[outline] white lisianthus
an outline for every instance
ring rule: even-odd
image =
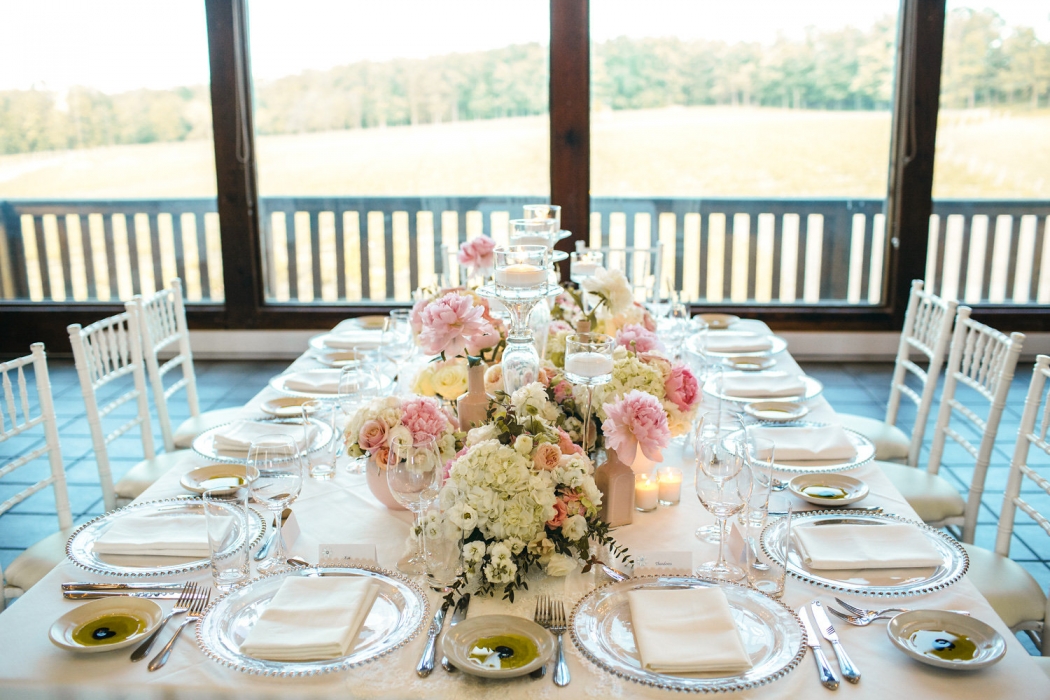
[[[413,437],[411,432],[406,426],[398,424],[390,428],[387,437],[387,442],[392,448],[396,445],[405,446],[411,446],[413,443]]]
[[[465,536],[470,534],[477,525],[477,512],[470,506],[465,503],[457,502],[446,510],[446,516],[450,522],[460,528]]]
[[[425,517],[423,524],[423,532],[425,537],[431,539],[439,539],[443,534],[443,524],[440,513],[436,511],[430,511]]]
[[[561,527],[563,535],[569,540],[574,542],[580,540],[587,534],[588,526],[586,520],[582,515],[576,514],[566,519]]]
[[[531,436],[523,434],[517,437],[514,443],[514,449],[520,454],[524,456],[529,456],[533,449],[533,440]]]
[[[577,564],[576,560],[572,557],[558,553],[552,553],[549,558],[545,570],[548,575],[553,576],[566,576],[576,568]]]
[[[583,495],[596,509],[600,507],[602,503],[603,494],[597,486],[592,476],[586,476],[580,488]]]
[[[488,423],[472,429],[467,432],[465,443],[468,447],[489,440],[496,440],[498,437],[498,430],[494,424]]]
[[[486,548],[483,542],[476,541],[465,544],[463,548],[463,553],[464,561],[468,563],[476,563],[481,561],[484,557]]]
[[[518,567],[510,560],[500,564],[492,563],[484,567],[485,578],[490,582],[494,584],[505,584],[513,581]]]
[[[513,555],[517,555],[526,547],[525,542],[518,538],[512,537],[504,541],[505,543],[510,549]]]
[[[605,315],[616,315],[622,313],[633,304],[631,287],[624,273],[618,269],[607,270],[599,267],[596,274],[582,282],[582,286],[586,291],[603,295],[606,299],[608,308],[604,304],[600,311]]]

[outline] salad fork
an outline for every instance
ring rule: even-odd
[[[160,624],[154,632],[139,646],[135,649],[130,658],[133,661],[138,661],[144,659],[167,623],[173,616],[188,612],[191,602],[197,594],[197,584],[194,582],[187,582],[183,587],[180,595],[173,608],[162,620]]]
[[[850,614],[844,613],[830,606],[825,606],[831,613],[849,624],[856,626],[866,626],[880,619],[887,619],[903,612],[908,612],[912,609],[900,608],[888,608],[881,610],[867,610],[850,606],[840,599],[836,598],[839,603],[857,611],[855,614]],[[951,610],[947,611],[969,616],[969,612],[961,610]]]
[[[194,598],[191,604],[186,617],[181,623],[172,637],[162,649],[160,653],[150,661],[148,668],[150,672],[158,670],[166,664],[170,656],[171,650],[174,644],[187,624],[198,621],[202,617],[211,595],[212,590],[208,589]]]
[[[560,687],[567,686],[571,680],[567,664],[564,656],[563,635],[567,628],[564,604],[561,600],[553,601],[548,598],[547,602],[550,607],[550,631],[557,636],[557,654],[553,679],[555,684]]]
[[[546,609],[543,605],[545,599],[544,595],[537,598],[534,614],[534,621],[544,627],[548,627],[548,623],[545,623]],[[538,679],[544,677],[546,673],[546,662],[537,669],[529,674],[532,679]]]

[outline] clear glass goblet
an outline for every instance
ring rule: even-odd
[[[728,536],[728,519],[746,508],[752,487],[751,473],[747,463],[743,443],[715,439],[703,441],[699,447],[695,480],[697,495],[703,507],[717,519],[720,531],[717,561],[704,563],[697,570],[697,575],[738,582],[746,576],[745,570],[727,561],[725,553]]]
[[[267,558],[258,565],[259,573],[269,573],[287,568],[283,539],[280,533],[282,511],[292,503],[301,491],[304,473],[303,459],[297,441],[290,435],[277,434],[251,443],[248,450],[247,465],[251,495],[257,501],[265,505],[272,515],[276,531],[274,543]]]
[[[386,474],[388,487],[393,498],[414,514],[414,531],[420,531],[421,515],[429,503],[437,497],[441,474],[440,453],[435,439],[430,438],[412,443],[392,441],[388,455]],[[401,558],[397,564],[399,571],[409,575],[418,575],[426,573],[426,561],[417,541],[414,550]]]

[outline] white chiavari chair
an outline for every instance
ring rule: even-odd
[[[102,320],[83,328],[78,323],[67,326],[83,396],[106,509],[110,510],[133,500],[165,472],[186,456],[184,451],[156,455],[152,435],[140,334],[136,315],[125,312]],[[144,457],[114,485],[108,449],[111,443],[135,427],[139,427]],[[135,416],[109,432],[104,432],[103,420],[110,416],[118,419],[117,409],[131,401],[135,402]],[[134,386],[99,408],[99,391],[104,389],[109,394],[115,388],[120,391],[120,383],[112,384],[130,374]]]
[[[618,269],[624,273],[628,280],[636,301],[646,303],[655,302],[665,286],[662,278],[663,242],[657,242],[655,247],[646,248],[638,247],[614,247],[610,246],[594,247],[586,247],[583,241],[576,241],[576,252],[594,251],[603,253],[603,266],[607,269]]]
[[[875,459],[895,461],[905,459],[908,466],[917,466],[928,419],[951,336],[958,302],[944,299],[925,291],[921,280],[913,280],[900,341],[885,420],[850,414],[838,414],[844,426],[864,435],[874,443],[876,450]],[[896,425],[902,396],[915,403],[916,413],[910,437]],[[921,353],[927,360],[925,370],[911,359],[915,352]],[[910,373],[920,385],[918,392],[906,383]]]
[[[972,543],[987,471],[991,458],[1002,413],[1025,336],[1018,332],[1009,336],[969,318],[971,309],[962,305],[957,312],[939,412],[934,431],[934,437],[926,469],[887,462],[876,462],[923,520],[934,527],[961,527],[961,541]],[[946,442],[949,438],[974,460],[974,470],[966,499],[938,472],[943,459]],[[968,403],[988,404],[987,414],[983,419]],[[963,425],[981,439],[975,446],[958,427]],[[971,395],[961,400],[955,395],[960,384]]]
[[[1050,498],[1050,482],[1045,475],[1050,459],[1050,443],[1047,438],[1050,427],[1050,404],[1047,393],[1047,380],[1050,376],[1050,356],[1040,355],[1037,359],[1025,403],[1000,514],[994,552],[971,545],[964,545],[970,558],[969,577],[1007,625],[1015,632],[1025,631],[1039,647],[1044,658],[1044,671],[1050,667],[1050,635],[1046,634],[1046,622],[1050,617],[1050,600],[1035,578],[1018,563],[1010,559],[1011,540],[1020,511],[1050,536],[1050,510],[1043,499]],[[1033,464],[1037,459],[1045,472],[1041,475]]]
[[[136,315],[142,339],[143,355],[166,452],[189,448],[196,437],[204,431],[240,418],[246,411],[242,408],[222,409],[200,413],[197,386],[180,278],[173,278],[168,287],[147,298],[136,296],[125,304],[127,311]],[[190,416],[173,430],[168,403],[170,398],[184,388]],[[165,376],[177,368],[181,369],[181,378],[165,388]],[[176,350],[175,355],[161,362],[161,355]]]
[[[58,524],[58,531],[31,546],[15,558],[6,571],[0,568],[0,610],[4,609],[7,600],[21,595],[65,558],[65,544],[73,529],[73,524],[44,347],[43,343],[33,343],[30,355],[0,364],[0,381],[4,397],[0,409],[0,444],[15,436],[33,437],[33,428],[41,427],[45,443],[0,466],[0,477],[5,477],[47,455],[50,475],[40,479],[29,475],[35,482],[8,496],[0,505],[0,514],[5,513],[31,496],[50,487],[53,491]],[[32,400],[25,376],[26,366],[32,369],[36,386],[36,401]]]

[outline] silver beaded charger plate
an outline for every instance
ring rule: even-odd
[[[873,461],[875,454],[875,447],[870,439],[848,428],[843,428],[856,453],[850,460],[802,460],[792,461],[779,459],[774,448],[774,469],[778,471],[799,474],[841,472],[854,469]],[[830,424],[820,422],[802,421],[791,421],[787,422],[763,422],[761,427],[775,430],[796,427],[822,427]],[[739,434],[739,430],[727,436],[730,439]]]
[[[942,556],[942,561],[937,567],[881,569],[813,570],[806,565],[797,547],[792,545],[786,555],[787,570],[795,578],[830,590],[879,597],[896,597],[926,594],[948,587],[961,579],[968,569],[968,556],[959,543],[948,535],[917,521],[910,520],[894,514],[872,513],[843,509],[832,511],[827,510],[796,514],[792,518],[792,528],[830,524],[845,524],[875,527],[900,523],[909,524],[919,529],[930,541]],[[785,561],[782,532],[787,522],[784,517],[767,524],[761,536],[762,547],[768,557],[781,562]],[[769,544],[778,540],[782,543],[774,547]]]
[[[209,567],[210,557],[198,558],[188,556],[119,555],[101,554],[95,551],[95,545],[118,520],[128,517],[161,519],[192,515],[204,518],[203,501],[199,498],[179,497],[133,504],[109,512],[86,523],[76,530],[67,542],[66,554],[79,566],[95,573],[114,576],[163,576],[176,575]],[[229,544],[224,552],[232,552],[244,545],[244,536],[248,537],[249,549],[254,548],[261,539],[267,527],[261,516],[249,507],[248,533],[240,533]]]
[[[209,605],[195,632],[199,646],[208,657],[227,667],[250,674],[274,677],[293,677],[317,675],[338,671],[373,661],[406,645],[422,628],[429,619],[429,605],[426,597],[417,585],[401,575],[374,566],[316,566],[284,571],[253,579],[233,587],[230,592]],[[339,658],[308,661],[275,661],[256,658],[242,653],[240,649],[248,634],[285,580],[292,576],[347,576],[372,578],[379,586],[378,594],[349,653]]]
[[[193,451],[209,460],[226,463],[241,464],[247,464],[247,452],[243,456],[224,453],[219,451],[214,444],[215,433],[232,424],[232,422],[207,430],[196,437],[192,444]],[[312,418],[311,423],[317,429],[314,438],[303,452],[304,456],[328,446],[335,435],[335,431],[330,425]],[[268,425],[286,425],[288,434],[303,430],[302,418],[284,418],[261,421]],[[275,429],[274,434],[278,434],[285,431]]]
[[[788,674],[800,661],[805,653],[804,634],[795,613],[779,601],[742,585],[692,577],[642,576],[608,584],[591,591],[576,606],[571,616],[570,629],[574,643],[586,658],[600,668],[621,678],[661,689],[706,693],[740,691],[768,684]],[[752,660],[752,668],[746,672],[681,674],[658,673],[647,669],[642,664],[633,633],[627,592],[634,590],[673,590],[716,586],[723,589],[746,651]]]

